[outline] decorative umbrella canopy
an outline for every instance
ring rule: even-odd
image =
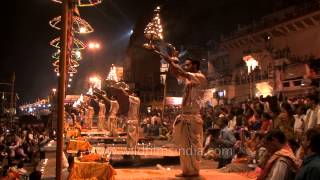
[[[87,34],[93,32],[94,30],[89,23],[80,17],[78,16],[73,16],[73,32],[80,34]],[[61,30],[60,25],[61,27],[61,16],[59,16],[54,18],[50,21],[49,22],[50,26],[58,30]]]
[[[82,42],[78,39],[74,38],[73,41],[73,51],[77,51],[80,50],[85,49],[86,46],[85,46],[83,42]],[[50,42],[50,45],[56,48],[60,49],[60,37],[59,37],[57,38],[56,38]]]
[[[103,1],[101,0],[77,0],[75,1],[77,6],[81,7],[85,7],[94,6],[99,4]],[[63,2],[60,0],[53,0],[51,1],[56,2],[61,4]]]

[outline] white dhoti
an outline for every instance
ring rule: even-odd
[[[93,117],[89,117],[87,120],[87,125],[88,129],[92,129],[93,119]]]
[[[110,116],[109,114],[109,116],[106,123],[106,129],[111,132],[111,124],[112,120],[114,117],[115,116]]]
[[[86,120],[87,124],[86,125],[88,129],[92,129],[93,121],[94,114],[94,110],[93,107],[89,106],[88,110],[87,114],[88,112]]]
[[[98,118],[98,130],[100,131],[104,129],[105,117],[106,116],[100,115]]]
[[[129,148],[135,148],[137,146],[139,138],[138,125],[138,120],[128,120],[127,123],[128,124],[127,129],[127,144]]]
[[[116,137],[118,135],[117,126],[117,117],[113,116],[115,117],[109,117],[109,126],[111,134],[111,136]]]
[[[199,174],[200,166],[200,161],[202,153],[203,125],[202,127],[203,122],[200,114],[187,114],[189,115],[182,114],[177,117],[174,123],[172,139],[175,144],[179,147],[180,155],[180,162],[182,170],[184,175],[192,175]]]

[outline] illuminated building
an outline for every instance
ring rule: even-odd
[[[248,26],[239,27],[237,31],[231,35],[221,39],[217,46],[210,50],[208,57],[208,72],[209,86],[217,88],[218,90],[226,90],[228,99],[235,98],[239,100],[244,100],[249,97],[249,82],[253,82],[254,89],[257,91],[256,83],[267,82],[273,90],[273,95],[282,92],[289,97],[295,95],[308,93],[311,89],[310,84],[317,81],[319,77],[315,66],[310,66],[315,60],[320,58],[320,51],[319,46],[320,36],[320,6],[318,2],[314,1],[313,3],[307,3],[303,6],[293,6],[263,17],[259,23]],[[243,57],[251,55],[258,63],[259,67],[252,71],[247,68]]]

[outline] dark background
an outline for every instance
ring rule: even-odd
[[[85,43],[91,40],[95,40],[101,44],[102,48],[95,52],[84,50],[83,57],[72,85],[73,91],[78,92],[89,75],[95,73],[106,77],[109,67],[113,63],[119,64],[123,61],[130,37],[130,30],[143,30],[145,26],[145,19],[150,19],[153,10],[158,3],[162,6],[161,16],[164,29],[165,40],[179,46],[194,45],[209,48],[210,40],[217,40],[222,34],[226,35],[236,29],[239,24],[248,24],[259,21],[259,18],[263,15],[295,3],[299,3],[304,0],[188,0],[164,0],[160,1],[150,0],[105,0],[102,4],[95,7],[80,8],[81,17],[89,22],[95,30],[93,34],[76,36]],[[1,2],[1,42],[0,81],[10,80],[10,73],[16,72],[16,90],[20,98],[19,103],[31,102],[40,97],[45,97],[49,95],[52,88],[57,88],[57,77],[53,71],[51,54],[56,50],[48,44],[53,39],[59,36],[59,32],[49,26],[48,21],[61,14],[61,6],[49,0],[12,0]],[[143,32],[135,31],[133,35],[137,37],[142,36]]]

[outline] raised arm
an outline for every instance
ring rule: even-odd
[[[94,90],[93,94],[97,96],[99,98],[105,101],[106,102],[110,102],[111,101],[107,96],[103,96],[101,93],[97,92],[99,90],[94,89]]]
[[[123,89],[121,87],[121,91],[125,96],[129,96],[128,92],[127,92]]]
[[[154,48],[154,52],[161,56],[170,66],[171,69],[174,75],[174,76],[179,77],[188,78],[186,79],[191,79],[190,74],[185,71],[178,63],[177,59],[172,57],[167,56],[162,53],[156,48]]]

